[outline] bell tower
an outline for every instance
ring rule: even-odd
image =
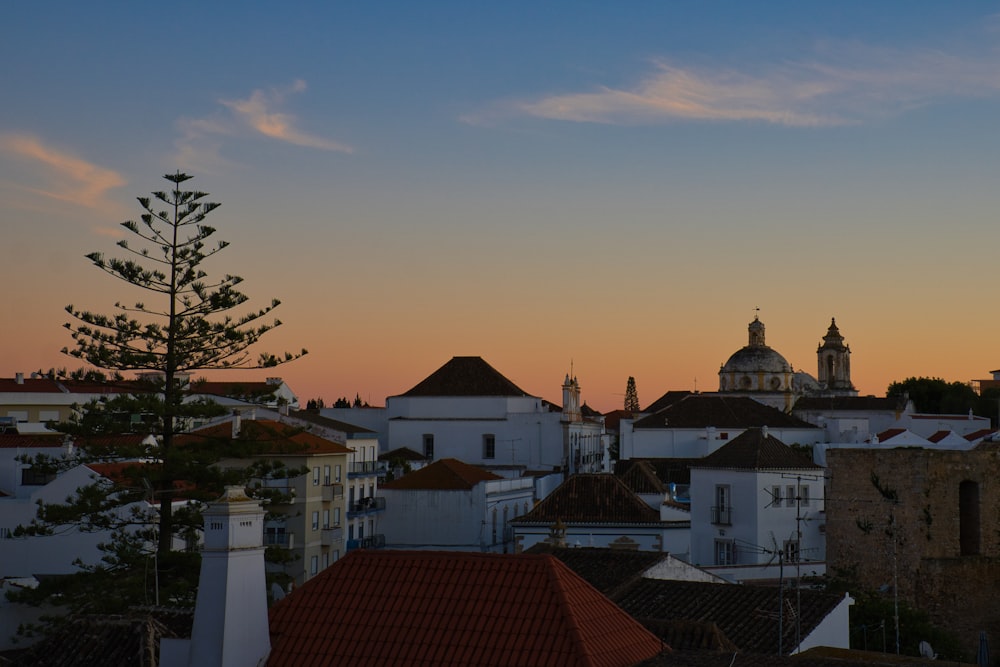
[[[831,318],[831,323],[821,345],[817,348],[818,364],[818,381],[824,394],[855,396],[857,392],[851,381],[850,372],[850,347],[844,343],[844,339],[836,325],[835,318]]]

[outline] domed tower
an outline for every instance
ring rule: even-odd
[[[794,401],[793,396],[793,368],[781,354],[766,345],[764,325],[756,315],[748,327],[748,344],[733,354],[719,370],[719,391],[745,395],[764,403],[783,410],[788,410]]]
[[[850,375],[850,347],[844,343],[844,339],[836,325],[835,318],[831,318],[831,323],[822,343],[817,349],[818,365],[818,380],[823,394],[830,395],[845,395],[854,396],[858,393],[852,383]]]

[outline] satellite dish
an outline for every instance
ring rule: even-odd
[[[926,641],[921,641],[919,644],[919,651],[922,657],[933,660],[937,658],[937,654],[933,652],[931,645]]]

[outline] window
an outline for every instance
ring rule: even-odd
[[[332,480],[331,479],[331,465],[324,465],[323,480],[324,485],[330,485]]]
[[[312,519],[311,524],[314,531],[319,529],[319,511],[312,511]]]
[[[774,485],[771,490],[772,500],[771,507],[780,507],[782,499],[781,489],[781,485]]]
[[[735,548],[733,540],[715,539],[715,565],[733,565],[736,563],[735,556]]]
[[[430,459],[434,458],[434,434],[423,434],[423,450],[424,456]]]
[[[335,472],[334,481],[340,483],[342,480],[342,466],[338,464],[334,466],[334,474]]]
[[[323,528],[326,529],[330,528],[330,509],[323,509]]]
[[[329,553],[323,553],[322,556],[323,569],[326,569],[330,564],[330,557]]]
[[[59,410],[39,410],[39,422],[45,423],[51,421],[60,421]]]
[[[285,529],[282,525],[281,527],[265,527],[264,536],[264,544],[269,546],[272,545],[283,545],[287,544],[287,541],[285,533]]]
[[[310,558],[310,575],[316,575],[318,571],[318,556],[315,555]]]
[[[340,555],[340,551],[338,550],[334,550],[333,555],[332,561],[335,562],[339,561]]]
[[[48,484],[56,479],[56,474],[52,472],[46,472],[37,468],[28,467],[21,470],[21,484],[27,486],[42,486]]]
[[[340,526],[341,522],[341,508],[337,507],[333,511],[333,526]]]
[[[789,540],[784,542],[783,549],[784,547],[784,558],[785,562],[792,562],[790,563],[798,562],[800,557],[800,549],[798,540]]]
[[[483,459],[495,459],[495,436],[492,434],[483,434]]]
[[[731,525],[731,510],[730,485],[717,485],[715,489],[715,505],[712,509],[712,523],[722,525]]]
[[[317,466],[312,468],[312,483],[314,486],[318,486],[320,482],[320,468]]]
[[[795,486],[790,485],[786,487],[786,506],[790,507],[795,505],[796,499],[796,495]]]
[[[799,497],[801,506],[805,507],[809,505],[809,485],[800,485],[799,488]]]

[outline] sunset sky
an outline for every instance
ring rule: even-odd
[[[479,355],[527,392],[560,403],[562,378],[573,369],[587,404],[604,411],[621,406],[628,376],[634,376],[643,406],[670,389],[716,390],[720,365],[744,344],[757,307],[770,344],[796,367],[816,374],[816,348],[833,316],[851,347],[853,379],[861,393],[883,395],[890,381],[923,375],[967,382],[1000,367],[1000,322],[994,276],[1000,213],[1000,13],[993,2],[413,2],[177,3],[10,2],[0,22],[0,210],[3,234],[0,376],[69,366],[66,304],[111,313],[115,302],[143,296],[88,264],[88,251],[114,253],[122,222],[140,214],[135,198],[166,186],[160,175],[180,169],[222,205],[208,220],[231,246],[204,266],[212,275],[239,274],[254,309],[279,297],[282,326],[266,338],[259,351],[308,348],[308,357],[273,371],[208,373],[214,380],[283,376],[302,399],[359,395],[373,404],[409,389],[455,355]]]

